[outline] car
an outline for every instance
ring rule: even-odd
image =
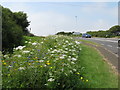
[[[82,38],[91,38],[91,35],[86,33],[84,34],[82,34]]]
[[[120,47],[120,38],[118,41],[118,47]]]

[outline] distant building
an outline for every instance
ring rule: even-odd
[[[80,35],[82,33],[78,32],[73,32],[73,35]]]

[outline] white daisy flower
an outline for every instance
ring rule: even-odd
[[[14,49],[16,50],[21,50],[25,47],[27,46],[19,46]]]
[[[14,57],[21,57],[21,55],[14,55]]]
[[[32,45],[36,45],[38,44],[34,42],[33,44],[32,42]]]
[[[23,51],[23,53],[29,53],[31,51]]]
[[[39,62],[44,62],[44,60],[39,60]]]
[[[51,82],[55,80],[56,79],[51,78],[47,80]]]
[[[76,58],[72,58],[72,61],[76,61],[77,59]]]
[[[17,69],[21,70],[25,70],[25,68],[24,67],[20,67]]]

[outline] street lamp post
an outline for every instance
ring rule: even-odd
[[[76,31],[77,29],[77,16],[75,16],[76,20]]]
[[[76,20],[76,27],[77,25],[77,16],[75,16]]]

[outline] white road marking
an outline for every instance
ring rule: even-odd
[[[107,46],[112,47],[111,45],[107,45]]]
[[[104,47],[104,49],[110,52],[116,56],[117,57],[119,57],[118,54],[116,54],[112,52]]]
[[[105,41],[117,43],[119,42],[114,40],[109,40],[98,38],[90,38],[94,40]]]
[[[105,40],[111,42],[118,43],[118,41],[109,40]]]

